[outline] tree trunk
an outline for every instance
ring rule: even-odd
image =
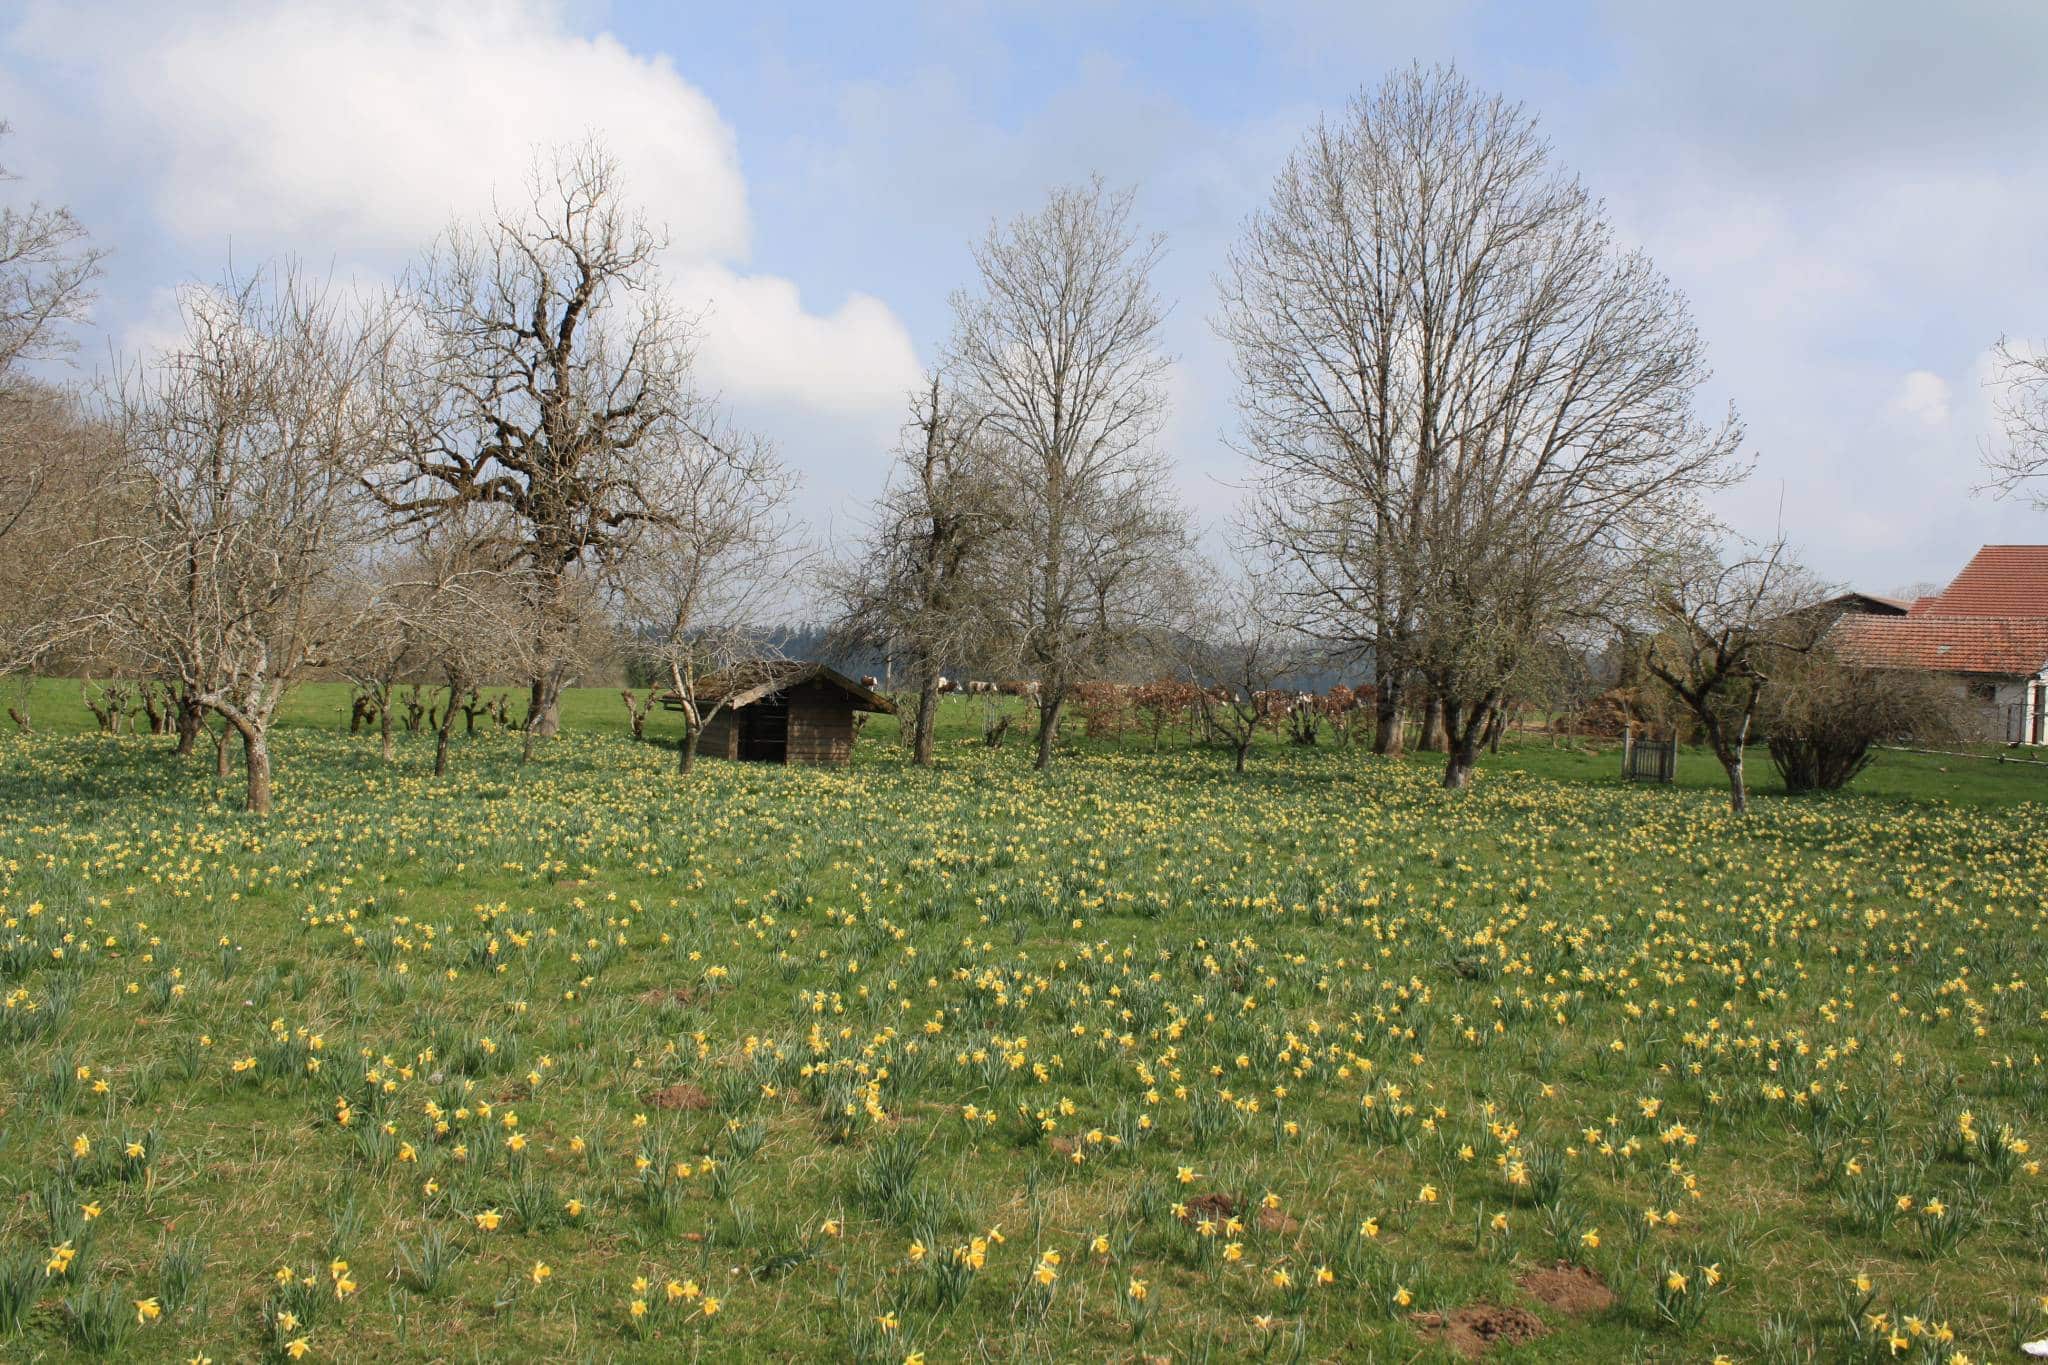
[[[387,698],[386,703],[378,708],[379,718],[380,751],[383,762],[390,763],[395,761],[395,746],[390,713],[391,709]]]
[[[224,724],[215,739],[216,755],[216,775],[219,780],[226,780],[231,777],[231,768],[228,756],[228,746],[233,733],[232,727]]]
[[[251,725],[239,727],[244,744],[247,781],[245,808],[251,814],[267,817],[272,807],[272,785],[271,762],[267,744],[267,735],[262,728]]]
[[[1234,770],[1237,775],[1242,775],[1246,770],[1248,753],[1251,746],[1251,738],[1248,734],[1246,738],[1234,745]]]
[[[686,776],[693,772],[701,737],[701,725],[689,723],[680,745],[678,770],[680,775]]]
[[[187,757],[195,753],[198,734],[202,726],[202,713],[200,708],[188,695],[180,694],[176,700],[176,718],[175,725],[177,740],[173,753],[179,757]]]
[[[1403,753],[1405,723],[1398,686],[1389,679],[1382,678],[1379,683],[1375,704],[1375,732],[1372,751],[1379,756],[1398,757]]]
[[[1033,769],[1041,772],[1050,770],[1057,736],[1059,717],[1065,698],[1060,692],[1050,691],[1046,697],[1042,698]]]
[[[933,759],[936,716],[940,697],[936,672],[927,670],[921,680],[912,738],[912,759],[917,766],[930,766]]]
[[[1422,717],[1421,734],[1416,747],[1418,752],[1447,752],[1450,746],[1447,730],[1444,701],[1433,692],[1425,700]]]
[[[1717,754],[1728,777],[1730,788],[1730,803],[1731,813],[1736,816],[1746,815],[1748,808],[1744,754],[1741,748],[1728,749],[1724,746],[1717,746]]]
[[[1490,697],[1472,708],[1469,713],[1460,715],[1461,707],[1438,702],[1438,719],[1448,756],[1443,781],[1445,789],[1461,790],[1468,787],[1476,765],[1481,740],[1498,709],[1497,701]]]
[[[1498,755],[1503,734],[1506,728],[1508,716],[1508,709],[1504,707],[1496,709],[1488,723],[1483,743],[1488,753]]]
[[[1467,740],[1461,740],[1448,745],[1448,757],[1442,785],[1448,789],[1463,789],[1468,787],[1477,761],[1477,743]]]
[[[536,677],[531,681],[527,725],[528,733],[543,738],[549,738],[558,733],[560,724],[559,712],[560,706],[559,688],[552,687],[546,679]]]

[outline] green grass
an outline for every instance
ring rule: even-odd
[[[1267,744],[1244,779],[1185,738],[1078,744],[1050,776],[973,742],[976,705],[951,704],[937,771],[906,767],[878,718],[843,771],[707,763],[681,781],[668,745],[631,743],[615,692],[573,694],[565,735],[524,766],[508,733],[460,743],[449,778],[431,779],[427,738],[407,736],[394,766],[344,729],[339,689],[304,688],[277,743],[278,810],[252,822],[208,762],[172,763],[159,740],[82,734],[74,686],[40,683],[36,738],[0,738],[0,1303],[28,1305],[9,1356],[264,1359],[303,1339],[310,1359],[530,1358],[1403,1359],[1444,1354],[1415,1315],[1492,1303],[1542,1321],[1515,1359],[1993,1359],[2037,1329],[2048,1225],[2031,1141],[2047,1095],[2042,956],[2046,770],[1888,753],[1845,797],[1760,797],[1748,822],[1729,821],[1711,762],[1685,755],[1676,789],[1622,785],[1615,757],[1516,745],[1461,795],[1437,790],[1435,762]],[[1588,1265],[1618,1298],[1590,1314],[1549,1308],[1519,1283],[1560,1258]],[[1870,1321],[1944,1323],[1894,1355]]]

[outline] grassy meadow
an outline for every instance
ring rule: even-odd
[[[2048,1186],[2034,1145],[2048,1139],[2047,768],[1887,753],[1848,796],[1782,799],[1759,753],[1755,814],[1731,823],[1712,759],[1686,754],[1676,789],[1623,787],[1612,755],[1514,745],[1458,796],[1438,790],[1436,762],[1267,744],[1244,778],[1185,738],[1079,741],[1049,776],[972,741],[980,703],[951,702],[937,769],[907,767],[879,718],[845,770],[787,770],[707,761],[685,782],[665,742],[634,743],[615,691],[572,695],[564,735],[523,766],[513,735],[460,741],[448,778],[430,778],[431,738],[404,736],[395,765],[347,729],[340,688],[304,688],[277,743],[277,813],[257,823],[205,757],[173,764],[157,738],[95,735],[71,684],[38,685],[35,736],[0,736],[0,1350],[9,1359],[1118,1360],[1998,1360],[2048,1329]]]

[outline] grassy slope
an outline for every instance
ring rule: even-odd
[[[0,739],[0,906],[22,938],[0,956],[4,988],[29,992],[0,1035],[0,1254],[42,1259],[64,1232],[87,1244],[74,1276],[128,1303],[156,1291],[170,1249],[189,1236],[206,1263],[198,1298],[120,1348],[141,1358],[246,1358],[292,1338],[259,1325],[280,1262],[315,1273],[319,1311],[303,1332],[316,1358],[842,1354],[1071,1358],[1279,1351],[1318,1359],[1407,1358],[1422,1346],[1408,1310],[1522,1302],[1515,1276],[1562,1253],[1592,1263],[1624,1296],[1612,1312],[1551,1322],[1526,1359],[1842,1357],[1853,1350],[1836,1296],[1867,1269],[1883,1309],[1954,1321],[1972,1355],[1996,1358],[2036,1318],[2040,1182],[1944,1152],[1964,1106],[1980,1131],[2041,1113],[2042,770],[1886,755],[1849,798],[1765,801],[1745,827],[1723,819],[1711,761],[1687,754],[1678,791],[1627,789],[1612,759],[1519,747],[1457,799],[1433,790],[1431,764],[1268,746],[1243,782],[1213,753],[1134,740],[1073,755],[1048,779],[972,744],[973,708],[951,709],[941,771],[905,769],[876,720],[847,772],[782,771],[715,763],[679,786],[665,750],[626,743],[616,693],[572,695],[569,736],[525,769],[506,735],[464,745],[448,782],[427,779],[419,740],[389,769],[337,729],[339,690],[305,689],[280,742],[278,815],[253,827],[203,765],[167,766],[151,740]],[[1933,1249],[1913,1216],[1882,1230],[1859,1202],[1877,1180],[1983,1219],[1955,1250]],[[1207,1240],[1171,1215],[1174,1200],[1274,1192],[1279,1214]],[[1728,1287],[1696,1329],[1659,1323],[1655,1284],[1717,1263]],[[993,1223],[1007,1235],[952,1309],[930,1264]],[[1497,1157],[1564,1174],[1563,1200],[1511,1199]],[[63,1353],[62,1281],[41,1284],[27,1349]],[[464,1253],[431,1294],[403,1269],[436,1231]],[[670,1276],[721,1296],[717,1318],[663,1300]],[[54,686],[36,710],[49,731],[80,729]],[[628,1160],[636,1151],[689,1174],[651,1187]],[[1327,1265],[1339,1283],[1305,1295],[1273,1284]],[[362,1289],[336,1304],[327,1262],[338,1253]],[[1030,1277],[1046,1249],[1064,1256],[1050,1293]],[[628,1310],[639,1273],[655,1286],[640,1330]],[[508,1108],[533,1145],[517,1159],[504,1149]],[[1677,1226],[1645,1231],[1643,1207],[1679,1211]],[[455,1124],[437,1141],[427,1101]]]

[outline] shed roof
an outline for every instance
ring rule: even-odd
[[[2048,665],[2048,618],[2012,619],[1929,614],[1906,616],[1845,615],[1830,631],[1829,640],[1844,659],[1867,666],[1926,669],[1934,671],[2016,677],[2036,676]]]
[[[798,660],[781,660],[746,669],[727,676],[715,675],[704,680],[701,689],[703,701],[722,700],[727,709],[739,709],[805,683],[822,682],[847,694],[855,710],[891,714],[896,714],[896,707],[888,698],[822,663]],[[664,704],[677,704],[672,692],[663,698]]]

